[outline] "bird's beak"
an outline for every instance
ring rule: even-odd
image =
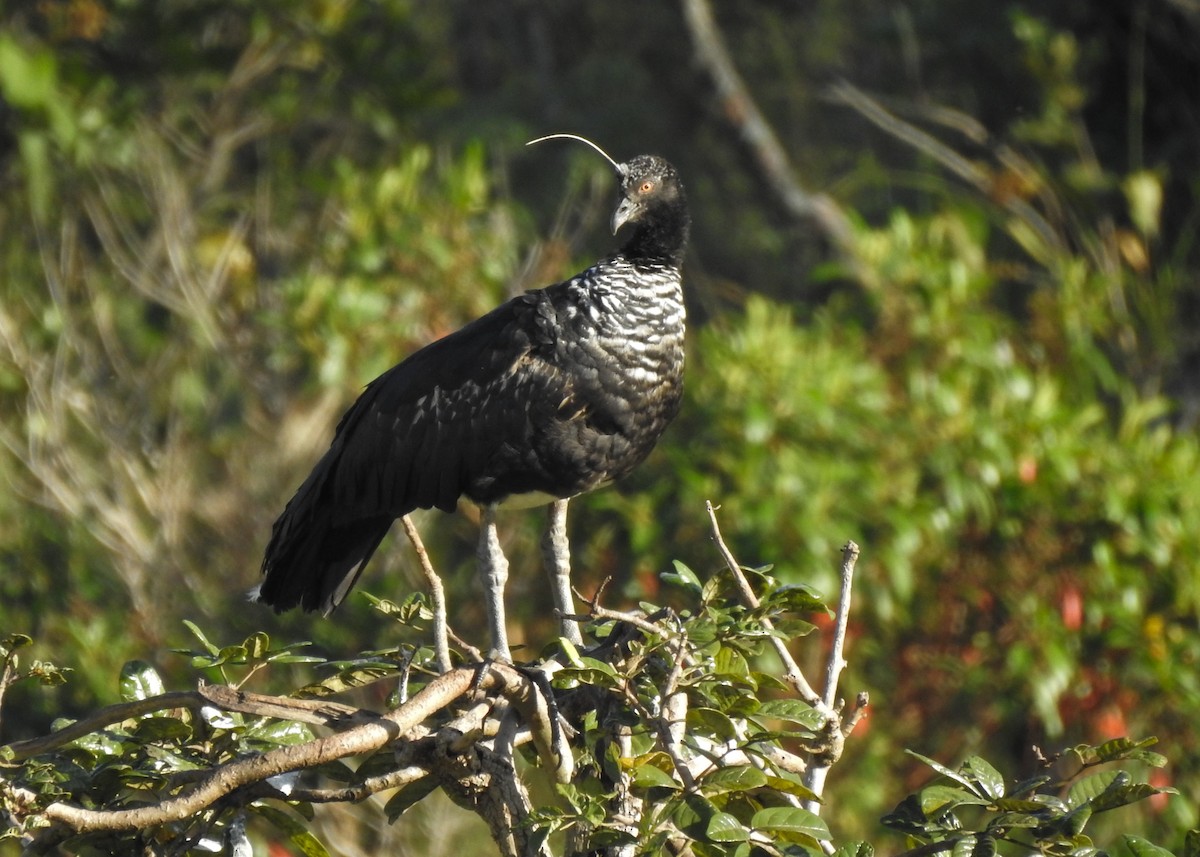
[[[621,226],[633,218],[638,209],[637,204],[632,200],[628,198],[623,198],[617,208],[613,215],[611,225],[614,236]]]

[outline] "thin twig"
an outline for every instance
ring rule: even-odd
[[[843,80],[835,83],[829,89],[829,95],[835,101],[849,107],[876,126],[938,162],[947,170],[985,195],[991,195],[993,191],[993,178],[989,170],[968,158],[930,134],[899,117],[862,90]],[[1046,247],[1062,251],[1064,241],[1046,219],[1023,199],[1016,195],[1009,195],[1003,204],[1006,209],[1036,231]]]
[[[769,638],[778,656],[783,663],[788,681],[805,702],[817,709],[830,720],[836,720],[838,716],[836,711],[816,693],[791,654],[783,640],[772,634]],[[758,607],[760,603],[736,559],[723,540],[716,517],[716,510],[711,501],[706,501],[706,508],[710,521],[712,537],[734,580],[745,603],[753,609]],[[769,618],[763,617],[760,622],[767,631],[774,631],[774,626]]]
[[[197,692],[212,704],[224,710],[318,725],[342,726],[349,724],[378,720],[380,716],[374,712],[325,700],[272,696],[243,691],[227,685],[216,685],[201,683]]]
[[[854,570],[860,552],[857,544],[852,540],[847,542],[842,551],[842,561],[840,570],[841,586],[837,612],[833,643],[827,664],[824,700],[827,706],[834,707],[837,700],[837,689],[841,673],[847,664],[843,656],[850,607]]]
[[[448,639],[447,609],[444,588],[441,580],[433,567],[418,531],[407,514],[401,517],[402,525],[413,547],[429,586],[433,610],[433,630],[436,657],[441,673],[448,672],[451,668],[451,663]]]
[[[842,729],[843,735],[848,737],[867,713],[869,705],[869,694],[865,691],[860,691],[857,695],[854,708],[850,713],[849,717],[844,718]]]
[[[153,697],[110,705],[83,719],[74,722],[48,735],[7,744],[7,748],[12,754],[12,760],[18,762],[49,751],[109,726],[142,716],[151,712],[177,708],[197,710],[210,703],[197,691],[178,691],[163,694]]]

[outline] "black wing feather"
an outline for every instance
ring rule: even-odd
[[[370,383],[339,422],[332,444],[274,524],[263,564],[264,579],[257,597],[280,611],[296,606],[328,613],[342,600],[396,518],[420,507],[452,511],[463,493],[485,502],[492,498],[475,496],[498,479],[487,469],[501,447],[521,448],[529,431],[528,406],[539,384],[527,377],[519,388],[512,385],[517,365],[526,361],[537,345],[526,330],[543,300],[531,295],[512,300],[458,331],[423,348]],[[547,375],[539,386],[554,382]]]

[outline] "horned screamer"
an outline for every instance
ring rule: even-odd
[[[583,141],[604,155],[616,170],[620,196],[611,221],[613,233],[625,232],[619,251],[567,280],[516,297],[459,330],[425,346],[371,382],[339,422],[331,445],[273,525],[257,598],[279,611],[295,607],[328,614],[344,599],[396,519],[420,507],[453,511],[462,496],[482,509],[479,560],[489,618],[492,657],[510,659],[502,597],[509,569],[496,533],[496,509],[550,504],[544,550],[557,608],[564,617],[573,613],[565,523],[567,499],[624,477],[646,458],[678,411],[682,396],[685,320],[680,269],[691,223],[684,189],[676,170],[660,156],[641,155],[619,164],[591,142],[572,135],[550,135]],[[564,619],[563,632],[578,643],[578,626]]]

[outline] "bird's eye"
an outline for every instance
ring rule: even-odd
[[[652,191],[655,187],[654,182],[647,180],[642,183],[639,188],[639,193],[646,194]]]

